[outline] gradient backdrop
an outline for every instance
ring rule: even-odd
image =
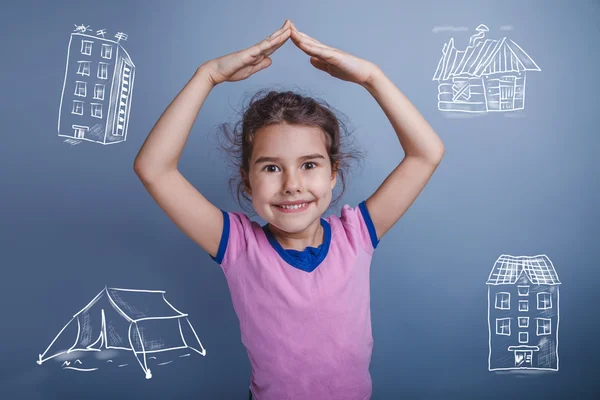
[[[596,1],[172,1],[12,1],[0,4],[0,29],[2,33],[0,181],[0,305],[0,397],[7,399],[144,398],[246,399],[251,371],[225,279],[219,266],[168,219],[143,188],[132,168],[134,158],[157,119],[202,63],[257,43],[291,19],[298,28],[322,42],[376,63],[427,119],[445,143],[446,154],[436,173],[412,207],[381,241],[374,255],[371,277],[374,348],[372,361],[373,399],[589,398],[600,391],[598,382],[599,272],[597,250],[600,195],[598,85],[600,3]],[[344,203],[354,206],[371,195],[405,155],[388,120],[371,95],[363,87],[336,79],[312,67],[307,57],[289,41],[272,56],[272,66],[247,80],[215,87],[200,113],[181,158],[180,171],[217,207],[232,211],[240,210],[227,185],[231,172],[214,136],[219,122],[234,122],[251,94],[260,88],[297,89],[325,100],[346,116],[358,144],[368,152],[364,164],[353,170],[336,214]],[[139,366],[93,373],[64,370],[53,359],[39,366],[34,362],[67,321],[105,287],[165,290],[168,301],[188,315],[208,353],[155,371],[152,380],[146,380]],[[488,371],[487,278],[499,255],[547,255],[555,265],[560,281],[559,372],[537,374],[497,374]],[[80,24],[107,31],[107,38],[120,31],[129,35],[124,45],[137,67],[126,143],[107,146],[86,142],[71,146],[57,136],[57,121],[70,33]],[[510,37],[533,58],[543,71],[527,74],[525,111],[454,117],[437,110],[437,82],[432,81],[444,43],[454,36],[457,48],[464,49],[478,24],[487,24],[490,38]],[[455,31],[434,29],[447,26],[468,28]]]

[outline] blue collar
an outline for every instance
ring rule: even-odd
[[[285,262],[296,268],[308,272],[312,272],[325,258],[328,252],[331,239],[331,231],[330,224],[324,219],[320,217],[320,223],[324,230],[324,240],[322,244],[316,247],[307,246],[304,250],[300,251],[292,249],[284,249],[275,237],[268,227],[269,224],[264,225],[262,228],[271,245]]]

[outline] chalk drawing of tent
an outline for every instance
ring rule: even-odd
[[[43,353],[39,355],[37,362],[39,365],[62,354],[78,351],[101,351],[105,349],[127,350],[132,352],[145,374],[146,379],[150,379],[152,375],[147,362],[147,354],[183,349],[190,349],[204,356],[206,352],[189,320],[188,315],[179,311],[166,300],[164,291],[109,288],[106,287],[96,296],[65,325]],[[69,349],[59,348],[64,341],[75,340]]]

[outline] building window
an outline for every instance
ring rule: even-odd
[[[72,114],[84,115],[83,114],[83,101],[74,100],[73,103]]]
[[[94,42],[87,40],[82,40],[81,47],[81,54],[90,55],[91,55],[92,49],[92,43]]]
[[[106,63],[100,62],[98,66],[98,70],[97,77],[101,79],[107,79],[108,75],[108,64]]]
[[[78,61],[78,69],[77,74],[84,76],[89,76],[90,74],[90,61]]]
[[[84,138],[86,130],[87,132],[89,128],[86,126],[72,125],[72,127],[74,130],[73,137],[76,138],[80,138],[78,139]]]
[[[454,78],[452,89],[456,100],[469,100],[471,96],[470,90],[469,79],[467,78]]]
[[[101,53],[101,57],[107,59],[111,59],[112,55],[112,45],[108,44],[102,44]]]
[[[495,307],[496,309],[509,310],[510,308],[510,293],[504,292],[498,292],[496,295],[495,303]]]
[[[498,318],[500,319],[496,319],[496,334],[501,335],[505,335],[510,336],[510,318]]]
[[[518,317],[518,327],[521,328],[528,328],[529,326],[529,317]]]
[[[529,310],[528,307],[528,300],[519,300],[518,309],[518,311],[526,312]]]
[[[528,332],[519,332],[519,343],[528,343]]]
[[[94,99],[103,100],[104,100],[104,93],[105,85],[103,84],[95,84],[94,89]]]
[[[540,310],[551,309],[552,307],[551,294],[546,292],[541,292],[537,294],[537,306],[538,310]]]
[[[76,81],[76,85],[74,94],[75,96],[86,97],[86,89],[87,87],[86,82],[80,81]]]
[[[98,118],[102,118],[102,104],[98,103],[91,103],[91,116],[94,117]]]
[[[550,335],[551,333],[551,319],[547,318],[537,318],[537,333],[536,331],[537,336],[546,335]]]
[[[528,296],[529,294],[529,286],[518,286],[518,295],[521,296]]]

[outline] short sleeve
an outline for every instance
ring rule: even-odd
[[[343,225],[348,225],[356,231],[358,235],[358,240],[362,244],[364,249],[370,254],[373,253],[379,242],[377,238],[376,231],[368,210],[366,206],[366,201],[362,201],[359,205],[353,208],[348,205],[344,205],[341,211],[340,219]]]
[[[223,267],[227,267],[235,262],[239,256],[247,250],[247,235],[252,229],[251,222],[246,214],[239,212],[228,212],[221,210],[223,214],[223,229],[218,251],[215,257],[210,256],[214,261]]]

